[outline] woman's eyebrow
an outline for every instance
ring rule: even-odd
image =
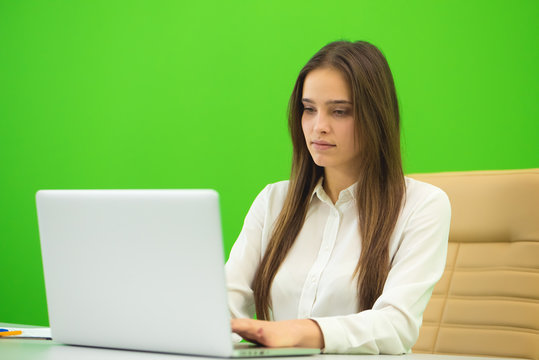
[[[330,100],[326,101],[326,104],[352,104],[352,102],[347,100]],[[303,98],[302,100],[303,102],[312,103],[314,104],[315,102],[312,100],[307,98]]]
[[[327,103],[325,104],[352,104],[352,102],[347,100],[330,100],[325,102]]]

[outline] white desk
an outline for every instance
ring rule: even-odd
[[[187,360],[216,359],[200,357],[135,351],[131,351],[107,349],[65,345],[56,343],[50,340],[12,339],[0,339],[0,359],[5,360],[88,360],[92,359],[107,360]],[[379,355],[321,355],[302,357],[295,357],[306,360],[412,360],[493,360],[494,358],[456,356],[442,355],[417,354],[410,354],[401,356]],[[278,359],[282,360],[291,359],[287,357]]]
[[[96,348],[81,346],[74,346],[57,343],[51,340],[46,340],[15,338],[0,338],[0,360],[88,360],[92,359],[107,360],[188,360],[218,359],[217,358],[183,355],[163,353]],[[282,360],[292,359],[309,360],[496,360],[496,358],[422,354],[413,354],[393,356],[389,355],[321,355],[312,356],[271,358]],[[0,327],[31,327],[33,326],[5,323],[0,323]],[[500,360],[518,360],[520,359],[498,358]]]

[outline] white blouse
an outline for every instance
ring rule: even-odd
[[[423,312],[430,298],[434,286],[444,271],[450,220],[450,203],[445,193],[435,186],[406,177],[406,198],[389,243],[391,268],[382,293],[371,310],[358,312],[357,277],[352,278],[361,250],[361,238],[358,227],[358,215],[355,203],[355,184],[341,192],[337,201],[334,205],[319,182],[312,195],[304,224],[290,251],[278,271],[272,284],[270,301],[272,320],[301,319],[314,319],[319,325],[323,334],[326,353],[400,354],[409,352],[417,339]],[[255,200],[246,217],[243,228],[231,251],[226,270],[230,312],[234,318],[252,318],[255,313],[253,292],[251,286],[256,271],[265,251],[276,220],[283,205],[289,181],[282,181],[265,187]]]

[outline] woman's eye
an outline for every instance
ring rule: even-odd
[[[334,114],[338,116],[343,116],[347,114],[347,111],[346,110],[342,110],[336,109],[338,110],[334,110]]]
[[[304,109],[304,113],[305,112],[311,113],[315,111],[314,109],[309,107],[305,107]]]

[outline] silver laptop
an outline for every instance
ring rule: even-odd
[[[298,355],[320,353],[319,349],[249,347],[242,343],[238,349],[233,346],[227,298],[218,194],[212,190],[42,190],[37,192],[36,198],[50,325],[53,340],[67,344],[222,357]]]

